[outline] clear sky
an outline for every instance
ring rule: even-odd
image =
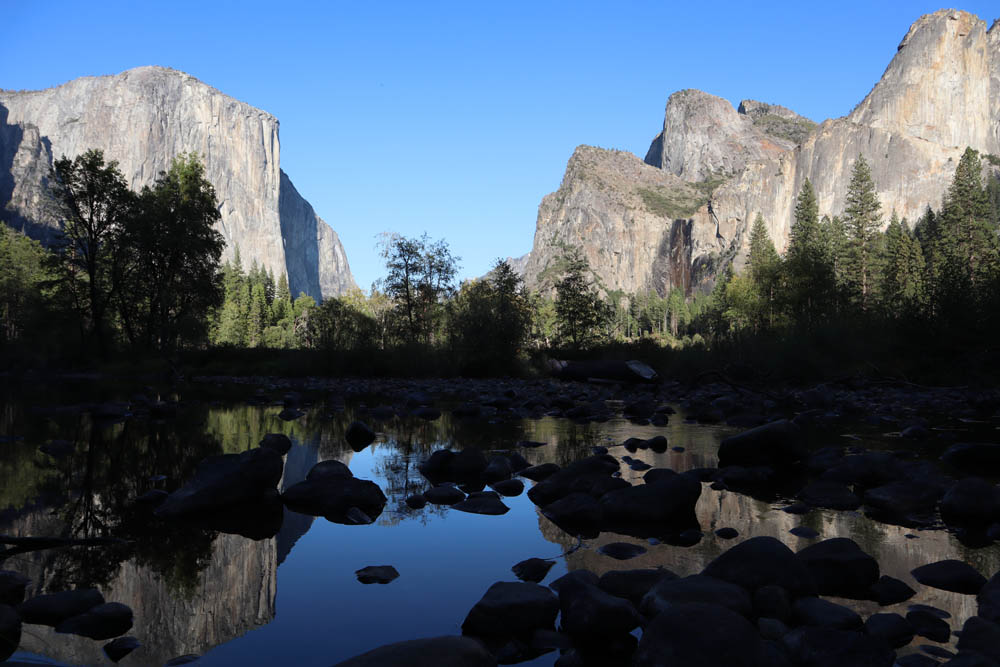
[[[0,89],[46,88],[80,76],[117,73],[136,66],[155,64],[183,70],[230,95],[274,114],[281,122],[281,165],[319,214],[339,233],[358,284],[366,289],[384,270],[374,245],[379,231],[444,238],[462,259],[461,277],[483,275],[496,257],[517,256],[530,251],[540,198],[558,187],[568,158],[579,143],[628,150],[642,157],[661,126],[665,101],[677,89],[698,88],[738,103],[743,97],[782,104],[818,121],[847,114],[877,82],[912,21],[941,6],[924,0],[826,3],[794,2],[518,2],[345,2],[248,1],[88,2],[1,0]],[[960,7],[991,23],[1000,13],[996,0],[976,0]]]

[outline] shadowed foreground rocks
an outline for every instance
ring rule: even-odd
[[[333,667],[494,667],[497,663],[496,659],[478,642],[470,638],[457,636],[438,637],[405,641],[387,645],[338,663]]]

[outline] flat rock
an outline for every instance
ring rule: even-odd
[[[494,492],[472,492],[465,499],[452,505],[453,509],[469,513],[495,516],[506,514],[510,508],[505,505]]]
[[[986,580],[975,568],[961,561],[950,559],[933,563],[916,568],[911,573],[918,582],[924,585],[948,591],[965,594],[977,594],[987,584]]]
[[[559,611],[559,601],[550,589],[533,583],[519,582],[495,582],[469,612],[462,624],[462,634],[486,638],[499,638],[517,636],[529,637],[537,629],[554,629],[555,619]]]
[[[106,640],[122,635],[130,630],[133,624],[133,612],[128,606],[115,602],[98,605],[81,614],[69,618],[56,625],[55,629],[57,633],[74,634],[97,640]]]
[[[395,567],[388,565],[380,566],[367,566],[354,572],[358,581],[363,584],[387,584],[400,576]]]
[[[615,542],[600,546],[597,551],[603,555],[608,556],[617,560],[627,560],[643,554],[647,552],[646,548],[639,545],[623,542]]]
[[[555,563],[553,560],[549,560],[537,558],[529,558],[518,563],[511,567],[512,571],[519,580],[537,583],[541,582]]]
[[[20,604],[17,609],[24,623],[55,626],[67,619],[84,613],[92,608],[105,603],[103,595],[97,589],[77,589],[33,597]]]
[[[103,649],[109,660],[116,663],[136,649],[142,645],[135,637],[129,636],[119,637],[104,645]]]

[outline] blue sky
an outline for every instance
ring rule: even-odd
[[[339,233],[358,284],[365,289],[384,272],[374,244],[380,231],[445,238],[462,261],[461,277],[485,274],[494,259],[530,251],[539,200],[558,186],[572,149],[583,143],[632,151],[641,157],[661,125],[665,101],[675,89],[698,88],[734,101],[747,98],[782,104],[818,121],[846,114],[878,80],[912,21],[941,7],[929,2],[843,2],[821,7],[813,3],[613,2],[253,2],[36,2],[3,0],[4,36],[0,43],[0,89],[46,88],[80,76],[114,73],[152,63],[183,70],[228,94],[274,114],[281,121],[282,167],[317,211]],[[995,1],[975,1],[960,7],[991,23],[1000,13]]]

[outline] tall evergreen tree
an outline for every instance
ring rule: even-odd
[[[997,267],[997,241],[996,234],[989,224],[990,204],[987,192],[982,183],[982,164],[977,151],[967,147],[960,160],[940,214],[941,251],[944,267],[940,279],[945,282],[945,288],[954,300],[962,300],[963,296],[975,298],[977,288],[984,285],[995,274]]]
[[[862,310],[867,309],[875,288],[877,255],[876,244],[882,220],[881,211],[881,204],[877,196],[870,168],[863,156],[859,155],[854,165],[851,178],[846,195],[845,225],[850,243],[850,264],[854,282],[854,295]]]
[[[817,200],[811,182],[806,178],[797,199],[785,263],[789,286],[789,301],[796,320],[806,326],[811,326],[831,308],[835,284],[834,266],[828,240],[824,238],[824,230],[819,221]]]
[[[885,234],[885,263],[882,275],[881,295],[886,313],[893,317],[916,313],[922,304],[924,297],[924,262],[920,244],[909,232],[894,211]]]
[[[759,307],[752,309],[759,311],[749,316],[756,327],[765,324],[773,327],[776,317],[777,301],[781,272],[781,261],[767,230],[766,224],[761,214],[758,213],[751,229],[748,259],[748,272]]]
[[[555,306],[560,338],[576,349],[581,349],[595,340],[601,327],[609,314],[596,289],[591,283],[589,264],[577,248],[571,248],[564,258],[565,271],[563,277],[556,285],[556,299]]]

